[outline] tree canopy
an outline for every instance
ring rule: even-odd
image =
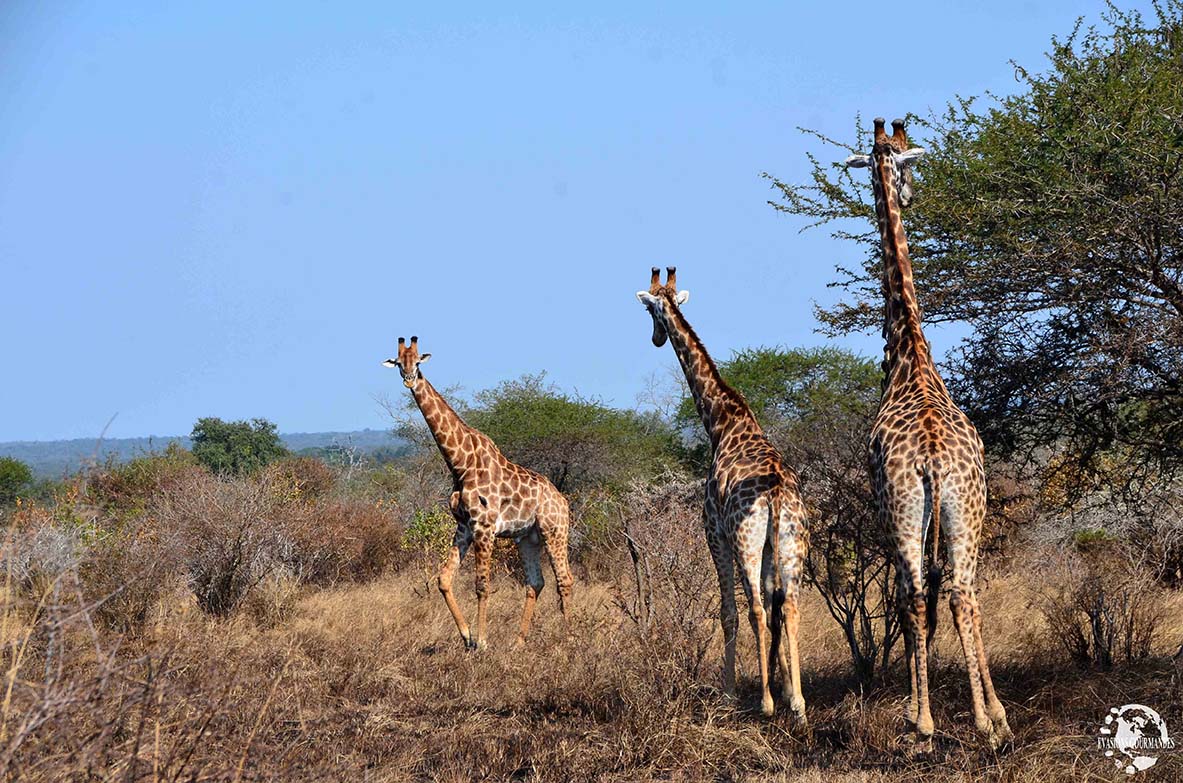
[[[1052,39],[1046,72],[1014,66],[1020,89],[1015,95],[956,99],[941,113],[910,119],[911,138],[929,152],[917,167],[917,198],[904,216],[920,299],[928,322],[967,321],[974,330],[949,361],[951,390],[977,424],[990,449],[1004,457],[1029,456],[1048,446],[1065,455],[1079,478],[1097,477],[1117,460],[1122,476],[1157,475],[1183,467],[1183,132],[1183,0],[1155,2],[1151,19],[1110,6],[1103,28],[1077,28],[1065,39]],[[837,221],[835,233],[856,263],[840,264],[838,285],[847,296],[834,307],[817,311],[823,326],[833,334],[882,325],[881,265],[871,189],[865,175],[813,157],[812,183],[798,186],[772,179],[782,198],[773,207],[821,224]],[[869,147],[869,135],[859,121],[853,145],[836,144],[834,160]]]
[[[672,429],[658,417],[612,408],[598,401],[564,393],[539,374],[523,376],[476,394],[472,409],[466,412],[467,421],[492,438],[510,460],[546,475],[561,490],[570,490],[593,484],[621,484],[634,477],[653,475],[675,459],[676,440]]]
[[[729,359],[718,364],[719,371],[725,380],[742,394],[758,420],[775,440],[790,429],[807,428],[823,419],[830,419],[839,414],[845,419],[862,417],[868,409],[873,412],[879,396],[881,373],[876,362],[838,348],[788,349],[773,346],[740,349]],[[708,446],[692,398],[686,392],[674,417],[680,431],[688,434],[693,452],[693,461],[703,468],[709,460]]]
[[[239,476],[253,473],[274,460],[288,453],[277,434],[276,425],[262,418],[229,422],[215,417],[205,417],[197,421],[190,436],[192,443],[192,452],[197,461],[215,474]]]

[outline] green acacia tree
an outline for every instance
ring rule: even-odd
[[[1072,485],[1083,491],[1105,477],[1160,479],[1183,465],[1183,0],[1162,0],[1147,17],[1110,6],[1101,28],[1078,26],[1066,39],[1053,39],[1045,72],[1014,66],[1021,89],[1013,96],[955,100],[942,113],[910,119],[911,138],[929,151],[917,168],[917,198],[904,217],[926,321],[970,323],[973,332],[948,362],[951,390],[974,420],[994,454],[1015,460],[1055,449],[1057,469],[1072,471]],[[854,176],[836,163],[814,159],[811,183],[789,184],[770,177],[782,197],[771,205],[817,225],[833,222],[843,256],[836,284],[847,296],[835,306],[817,312],[830,334],[881,327],[880,261],[871,190],[864,171]],[[858,122],[854,144],[834,143],[833,162],[868,147],[868,131]]]
[[[658,417],[610,407],[598,401],[564,393],[540,374],[523,376],[476,394],[471,409],[464,414],[467,421],[491,437],[511,460],[546,475],[561,492],[594,486],[623,486],[629,479],[654,475],[677,460],[677,445],[673,429]]]
[[[876,363],[845,350],[836,348],[790,349],[775,347],[758,347],[739,350],[729,359],[719,364],[719,370],[726,381],[743,394],[750,408],[764,427],[774,436],[791,428],[816,421],[822,415],[863,416],[867,410],[873,411],[878,399],[881,374]],[[687,393],[678,406],[675,421],[679,429],[688,436],[691,460],[704,471],[710,459],[709,448],[692,399]]]
[[[216,417],[205,417],[197,421],[190,436],[192,443],[192,452],[197,461],[215,474],[227,476],[239,476],[251,474],[271,462],[288,454],[277,433],[276,425],[262,418],[228,422]]]

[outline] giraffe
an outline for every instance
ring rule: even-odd
[[[974,588],[979,538],[985,513],[986,493],[983,445],[974,425],[953,402],[935,366],[924,335],[900,209],[909,206],[913,196],[911,166],[926,151],[909,146],[903,120],[894,120],[892,136],[886,136],[883,118],[875,118],[872,155],[852,155],[845,162],[848,167],[870,167],[884,265],[882,287],[885,298],[883,384],[880,406],[869,439],[869,466],[880,518],[893,537],[898,568],[900,604],[911,690],[904,717],[914,728],[917,751],[931,751],[934,727],[928,698],[927,651],[935,626],[942,568],[937,564],[940,536],[944,536],[945,554],[952,567],[951,609],[965,658],[972,697],[975,726],[995,748],[1012,739],[1004,708],[994,691],[983,641],[981,612]],[[926,585],[923,562],[931,533],[931,562]]]
[[[758,644],[763,715],[770,716],[775,712],[769,683],[777,660],[782,670],[782,695],[797,722],[805,724],[805,702],[801,692],[798,640],[800,590],[807,539],[805,508],[799,494],[797,477],[764,434],[743,397],[722,379],[714,362],[680,310],[690,294],[676,289],[676,267],[667,267],[667,284],[660,285],[660,271],[654,266],[649,290],[636,293],[653,319],[652,343],[659,348],[669,339],[683,369],[712,447],[713,459],[705,486],[704,523],[707,541],[717,573],[721,599],[721,620],[725,642],[723,682],[725,694],[735,696],[735,665],[738,618],[734,589],[736,564],[749,605],[749,619]],[[783,629],[789,653],[778,642]]]
[[[438,586],[467,649],[486,649],[487,592],[494,537],[509,537],[515,540],[525,571],[526,595],[516,644],[523,644],[529,632],[537,597],[544,585],[541,566],[541,549],[545,546],[551,561],[564,620],[568,617],[573,578],[568,564],[569,504],[563,495],[545,477],[508,461],[489,437],[467,425],[421,373],[420,365],[432,355],[418,352],[418,336],[412,336],[409,345],[399,337],[397,358],[384,361],[386,367],[397,367],[428,425],[453,478],[454,491],[450,494],[449,507],[458,525],[449,556],[438,577]],[[470,545],[475,549],[475,589],[478,603],[476,635],[472,633],[452,592],[453,577]]]

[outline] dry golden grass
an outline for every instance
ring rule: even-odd
[[[848,692],[848,659],[841,636],[816,595],[806,601],[801,636],[811,731],[796,730],[783,713],[770,720],[759,717],[753,646],[742,627],[740,702],[729,705],[717,690],[719,633],[698,678],[688,677],[684,660],[661,639],[643,640],[617,607],[612,583],[579,584],[570,639],[558,616],[551,586],[540,603],[537,630],[524,650],[511,648],[522,593],[506,574],[495,579],[490,603],[491,649],[482,655],[464,652],[438,592],[416,574],[386,576],[367,584],[306,591],[283,614],[261,623],[251,611],[216,620],[204,615],[178,586],[158,607],[150,630],[119,655],[154,662],[161,685],[154,699],[134,700],[129,689],[113,704],[111,693],[83,701],[17,756],[24,766],[9,766],[10,779],[53,780],[87,754],[84,742],[71,751],[66,737],[103,729],[112,709],[124,709],[127,723],[114,734],[108,759],[91,758],[91,779],[169,779],[158,771],[179,770],[179,780],[597,780],[1008,781],[1113,780],[1115,769],[1095,751],[1095,729],[1109,706],[1138,701],[1158,708],[1172,727],[1181,726],[1179,686],[1172,684],[1168,641],[1183,638],[1183,600],[1174,595],[1155,660],[1117,673],[1082,672],[1048,647],[1020,575],[990,578],[982,596],[996,679],[1017,737],[1016,747],[996,755],[974,734],[960,652],[945,611],[931,677],[938,750],[928,758],[912,759],[900,714],[906,691],[897,672],[886,688],[864,700]],[[1167,756],[1154,769],[1154,780],[1179,779],[1183,759]],[[95,655],[83,655],[73,663],[78,677],[97,666]],[[86,650],[86,633],[76,627],[71,645]],[[147,669],[141,665],[129,680],[144,685]],[[178,748],[190,754],[184,766],[177,764]]]

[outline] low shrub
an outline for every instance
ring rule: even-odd
[[[1116,540],[1086,534],[1076,549],[1048,555],[1049,566],[1035,585],[1033,602],[1045,619],[1052,642],[1068,653],[1076,663],[1108,669],[1118,662],[1129,664],[1144,660],[1150,655],[1156,632],[1163,618],[1164,596],[1152,573],[1131,557]]]
[[[276,461],[268,465],[264,470],[263,480],[275,487],[277,491],[289,493],[292,498],[308,501],[317,500],[326,496],[333,491],[337,484],[337,475],[334,469],[321,460],[311,457],[288,457]]]
[[[150,453],[122,464],[109,463],[86,474],[86,500],[109,513],[139,512],[145,510],[154,496],[167,493],[204,471],[192,454],[175,443],[170,443],[163,452]]]
[[[244,479],[222,480],[207,474],[191,476],[168,494],[158,497],[151,511],[168,543],[185,570],[191,587],[201,608],[214,615],[225,615],[234,610],[250,589],[262,579],[275,564],[283,562],[286,549],[290,548],[280,512],[282,498],[268,482]]]
[[[295,509],[289,509],[284,520],[291,544],[286,563],[301,582],[322,585],[345,581],[365,581],[401,564],[405,557],[402,545],[404,534],[395,517],[396,507],[381,502],[375,503],[352,500],[335,500]]]

